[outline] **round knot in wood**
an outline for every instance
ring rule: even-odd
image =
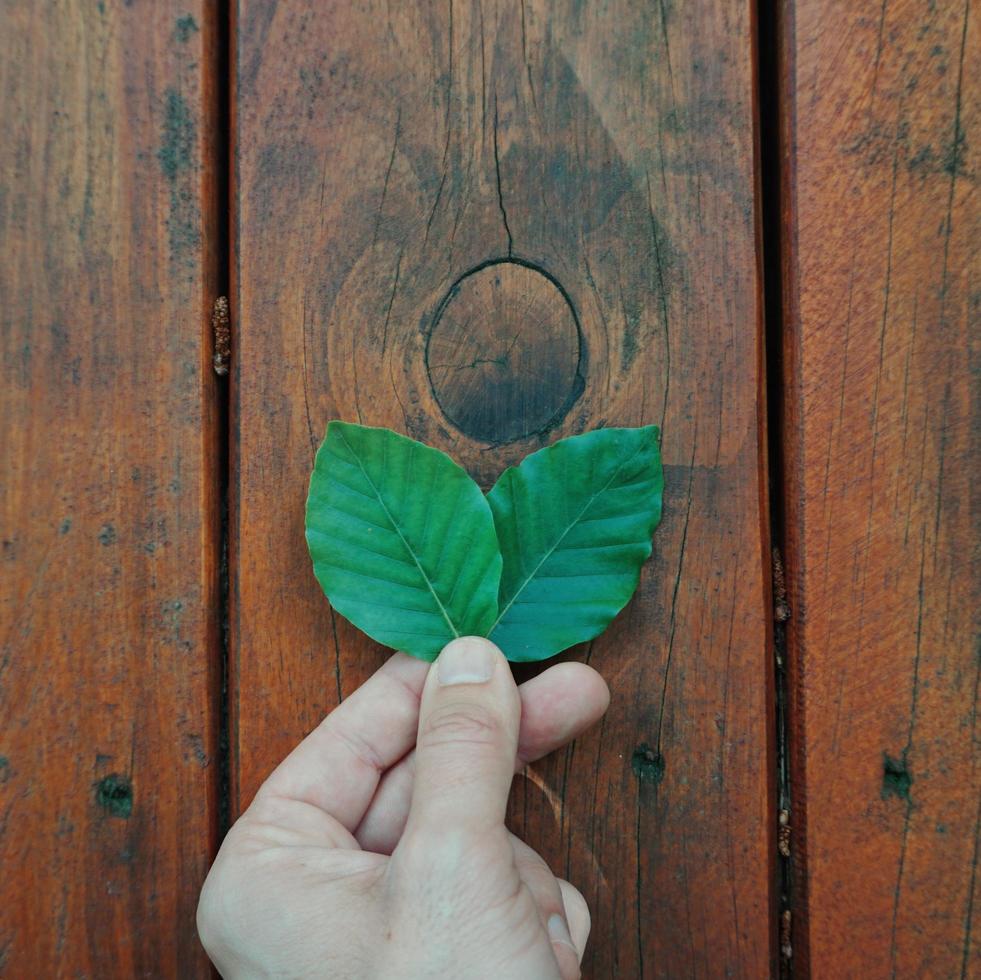
[[[494,444],[512,442],[550,429],[560,421],[582,392],[584,353],[578,319],[567,295],[557,281],[540,269],[510,260],[502,260],[473,269],[458,280],[438,305],[426,347],[426,365],[433,394],[443,413],[459,431],[478,441]]]

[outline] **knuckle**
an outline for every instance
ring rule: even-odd
[[[467,744],[481,746],[496,746],[503,738],[503,723],[492,711],[479,704],[457,702],[440,706],[430,713],[422,725],[418,740],[420,745],[430,748],[451,744]]]
[[[227,937],[228,931],[227,917],[223,915],[221,898],[224,888],[221,871],[213,869],[206,879],[200,895],[196,913],[196,926],[201,943],[210,956],[214,957],[223,946]]]
[[[199,897],[196,912],[196,925],[201,943],[214,962],[226,959],[228,950],[234,947],[240,935],[241,901],[247,891],[243,886],[243,873],[248,874],[251,851],[244,826],[244,821],[241,817],[229,831],[205,879]]]

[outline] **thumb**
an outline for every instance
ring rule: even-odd
[[[507,800],[513,776],[520,720],[520,698],[506,658],[491,641],[478,637],[463,637],[448,643],[430,669],[422,696],[417,740],[414,787],[406,833],[460,831],[479,834],[503,824]]]

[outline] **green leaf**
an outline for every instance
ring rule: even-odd
[[[628,601],[637,586],[641,566],[651,551],[651,536],[661,516],[663,481],[657,426],[631,429],[619,428],[601,429],[563,440],[524,459],[519,466],[506,470],[488,496],[504,561],[499,601],[500,611],[489,635],[512,661],[538,661],[600,634]]]
[[[306,535],[317,579],[336,610],[378,642],[431,661],[448,641],[463,635],[487,635],[495,619],[502,563],[488,502],[466,472],[444,453],[390,431],[332,420],[316,458],[307,501]]]

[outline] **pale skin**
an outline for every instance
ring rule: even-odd
[[[601,717],[609,702],[608,688],[595,670],[578,663],[558,664],[517,688],[503,654],[486,639],[467,637],[449,643],[432,666],[398,653],[326,718],[272,773],[225,839],[203,888],[198,909],[198,931],[209,955],[224,978],[335,978],[341,980],[452,978],[456,980],[575,980],[591,926],[586,901],[570,883],[555,877],[541,857],[504,827],[507,798],[514,772],[571,740]]]

